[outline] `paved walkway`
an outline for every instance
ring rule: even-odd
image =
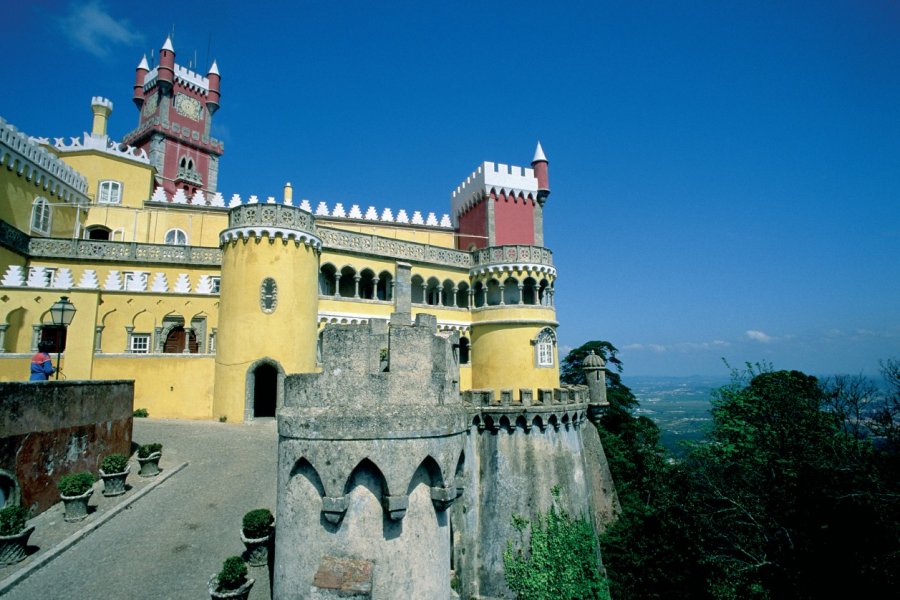
[[[138,478],[134,461],[128,481],[134,488],[116,499],[103,498],[98,483],[90,504],[97,508],[87,519],[77,524],[63,523],[60,505],[35,518],[36,530],[29,544],[40,548],[19,565],[0,569],[0,587],[18,574],[28,576],[0,595],[7,600],[66,598],[110,598],[130,600],[209,598],[205,585],[211,574],[219,570],[224,558],[243,552],[239,531],[243,514],[254,508],[267,507],[274,511],[276,490],[277,436],[274,419],[259,420],[251,424],[135,419],[133,439],[140,444],[159,441],[164,445],[160,481]],[[257,579],[249,600],[270,600],[268,569],[250,568],[250,576]],[[79,533],[86,535],[38,569],[34,569],[53,548]]]

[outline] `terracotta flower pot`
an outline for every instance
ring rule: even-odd
[[[99,472],[104,484],[103,495],[109,497],[116,496],[124,494],[126,490],[125,483],[127,476],[130,471],[130,465],[123,472],[108,474],[101,469]]]
[[[28,539],[35,529],[34,524],[26,527],[19,533],[7,536],[0,535],[0,566],[12,565],[19,562],[25,558]]]

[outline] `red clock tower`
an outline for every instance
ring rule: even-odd
[[[208,194],[217,192],[218,162],[224,150],[223,143],[210,136],[213,116],[220,106],[220,76],[215,60],[205,77],[175,63],[175,51],[168,37],[159,52],[159,64],[151,70],[145,56],[137,67],[133,99],[140,112],[138,127],[124,137],[123,142],[145,150],[157,172],[156,184],[164,189],[169,197],[180,189],[189,198],[199,189]]]

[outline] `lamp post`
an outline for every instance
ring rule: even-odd
[[[67,296],[62,296],[59,300],[52,305],[50,309],[51,321],[55,326],[62,327],[64,332],[71,323],[74,317],[76,310],[73,304],[69,301]],[[60,363],[62,345],[61,335],[57,342],[56,381],[59,377]]]

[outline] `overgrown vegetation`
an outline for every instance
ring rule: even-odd
[[[659,430],[649,419],[633,416],[634,397],[618,376],[621,367],[612,344],[594,341],[572,352],[595,350],[613,367],[608,378],[609,411],[601,418],[599,429],[622,506],[620,518],[601,535],[601,548],[612,596],[618,599],[756,599],[895,596],[900,589],[900,369],[900,360],[882,363],[886,392],[860,377],[842,377],[821,381],[798,371],[777,371],[768,365],[751,365],[733,373],[732,383],[716,391],[712,400],[712,426],[705,440],[690,447],[681,461],[668,457],[659,442]]]
[[[69,497],[80,496],[90,490],[95,482],[95,478],[93,474],[89,472],[79,472],[62,476],[58,483],[58,489],[61,495]]]
[[[554,504],[546,514],[540,514],[533,523],[522,517],[514,516],[513,524],[519,535],[518,544],[509,541],[503,556],[506,580],[509,587],[523,600],[543,600],[610,599],[605,579],[600,570],[597,541],[591,525],[584,517],[575,518],[559,507],[559,486],[552,490]]]
[[[20,506],[7,506],[0,510],[0,536],[10,536],[17,535],[25,529],[28,515],[28,510]]]
[[[162,450],[162,443],[151,443],[149,444],[141,445],[138,450],[138,458],[146,458]]]
[[[221,570],[217,575],[219,591],[233,590],[241,587],[246,582],[247,570],[246,564],[242,558],[238,556],[233,556],[226,559]]]
[[[146,418],[150,415],[149,414],[148,410],[145,408],[139,408],[133,411],[133,417],[142,418]]]
[[[100,468],[103,472],[103,473],[108,475],[121,473],[126,470],[128,463],[128,457],[121,454],[112,454],[107,456],[102,460]]]
[[[245,536],[249,539],[259,539],[269,535],[271,526],[274,521],[274,517],[269,509],[262,508],[249,511],[243,516],[242,525]]]

